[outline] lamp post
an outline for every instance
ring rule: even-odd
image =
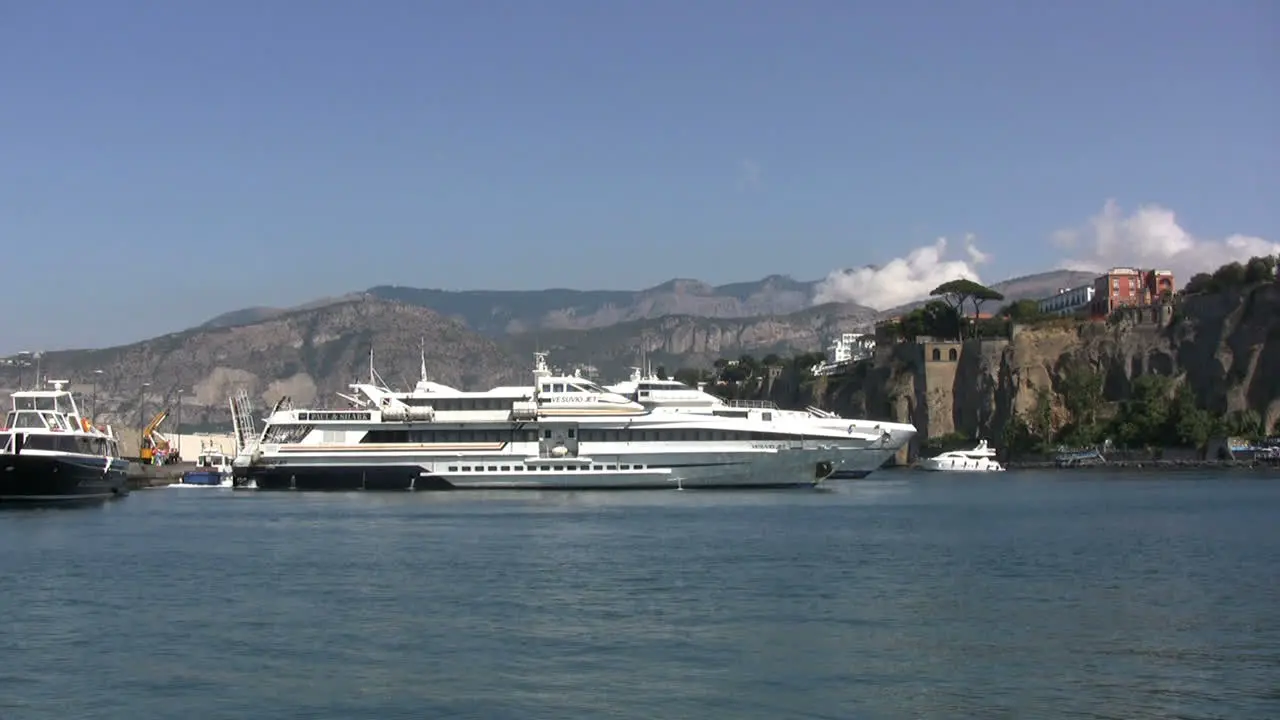
[[[98,378],[105,372],[100,369],[95,369],[93,372],[92,388],[90,416],[92,421],[96,422],[96,393]]]
[[[146,426],[145,421],[145,405],[146,389],[150,386],[150,382],[143,382],[140,389],[139,402],[139,447],[138,451],[140,459],[142,456],[142,444],[145,439],[143,435]]]
[[[181,443],[182,441],[182,429],[181,418],[183,387],[178,387],[176,393],[177,393],[176,416],[176,451],[177,461],[181,461],[182,451]]]

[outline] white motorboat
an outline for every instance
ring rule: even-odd
[[[983,438],[976,447],[970,450],[960,450],[945,452],[933,457],[921,459],[917,465],[920,469],[939,472],[1002,472],[1006,469],[996,459],[996,450],[989,447],[987,441]]]

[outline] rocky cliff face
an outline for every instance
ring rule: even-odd
[[[863,366],[853,376],[824,378],[806,388],[782,382],[771,388],[774,399],[793,406],[816,404],[850,415],[914,422],[923,439],[953,433],[999,439],[1011,417],[1033,413],[1047,392],[1055,428],[1068,420],[1061,395],[1068,367],[1079,364],[1104,375],[1103,398],[1114,403],[1129,397],[1135,378],[1145,374],[1165,375],[1192,389],[1201,406],[1217,414],[1249,409],[1256,411],[1270,429],[1280,416],[1280,284],[1273,283],[1224,294],[1188,297],[1177,309],[1149,309],[1109,323],[1053,323],[1039,327],[1017,327],[1009,340],[913,343],[881,348],[874,361]]]
[[[368,378],[369,350],[374,349],[376,370],[392,386],[411,386],[419,376],[421,341],[431,379],[447,384],[483,388],[512,381],[529,362],[512,357],[498,345],[425,308],[360,296],[310,310],[286,313],[254,324],[177,333],[126,346],[92,351],[47,352],[39,363],[42,377],[70,380],[84,405],[92,405],[96,385],[97,419],[136,428],[142,419],[166,407],[173,409],[167,428],[176,423],[180,397],[181,421],[188,430],[207,424],[220,425],[229,422],[228,398],[238,388],[245,388],[260,410],[287,394],[300,404],[324,404],[338,401],[334,394],[353,381]],[[8,390],[33,384],[36,368],[31,364],[0,366],[0,387]]]
[[[548,331],[511,336],[502,343],[520,357],[536,349],[549,350],[556,364],[591,363],[607,374],[616,374],[623,368],[638,364],[643,355],[654,365],[665,364],[668,368],[709,366],[716,358],[747,353],[755,354],[812,352],[821,348],[833,337],[843,332],[869,330],[876,315],[875,311],[856,305],[827,304],[787,315],[746,318],[714,318],[676,316],[626,323],[589,331],[575,330]]]

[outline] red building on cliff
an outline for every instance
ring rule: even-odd
[[[1092,314],[1096,317],[1109,316],[1117,307],[1152,305],[1173,294],[1175,283],[1173,272],[1169,270],[1145,270],[1134,268],[1116,267],[1096,279],[1094,285],[1095,290],[1092,305]]]

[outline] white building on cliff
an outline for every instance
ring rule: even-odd
[[[1095,288],[1093,284],[1067,289],[1059,289],[1057,293],[1038,301],[1037,306],[1040,313],[1048,315],[1068,316],[1089,308],[1095,296]]]
[[[827,347],[827,360],[811,369],[815,375],[830,375],[838,372],[843,368],[862,360],[870,358],[874,353],[876,345],[874,335],[849,332],[841,334]]]

